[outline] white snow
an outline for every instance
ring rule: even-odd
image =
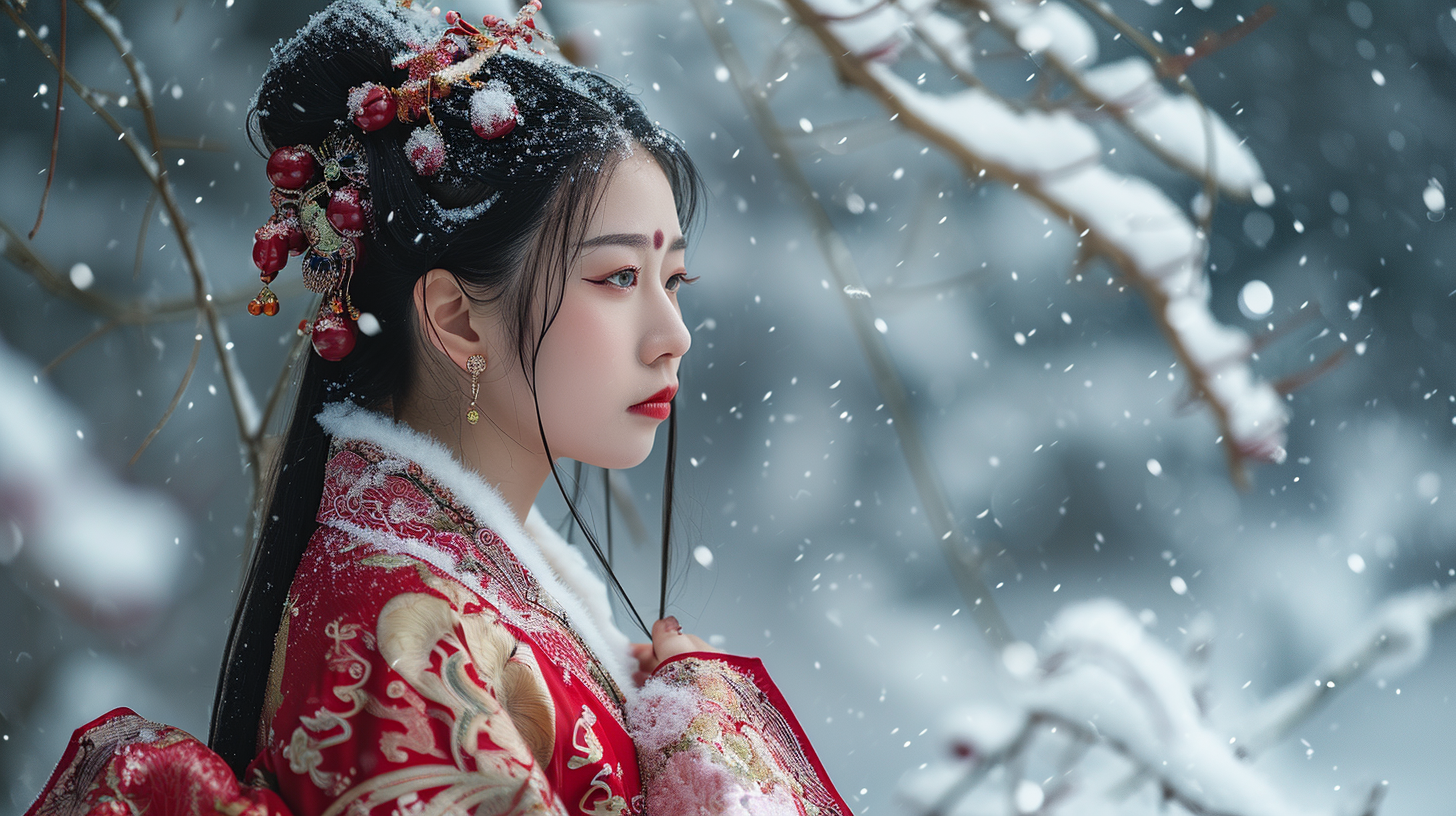
[[[44,382],[33,379],[34,367],[0,345],[0,522],[7,531],[6,559],[30,579],[29,586],[56,599],[67,611],[89,624],[125,628],[141,627],[169,606],[189,547],[183,544],[187,524],[165,495],[118,482],[106,465],[94,459],[78,436],[79,418]]]
[[[1201,174],[1211,168],[1208,147],[1208,127],[1213,131],[1212,174],[1225,191],[1252,198],[1258,191],[1261,207],[1272,203],[1272,190],[1266,183],[1259,164],[1243,141],[1214,113],[1206,113],[1196,100],[1186,95],[1168,93],[1158,80],[1151,64],[1139,57],[1129,58],[1090,69],[1081,76],[1084,84],[1105,101],[1124,110],[1124,120],[1135,134],[1194,173]]]

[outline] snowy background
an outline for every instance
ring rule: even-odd
[[[1453,235],[1445,203],[1456,169],[1456,12],[1449,2],[1281,2],[1272,21],[1188,69],[1204,101],[1257,161],[1269,190],[1217,203],[1205,264],[1211,313],[1254,338],[1278,332],[1247,361],[1260,380],[1274,383],[1342,352],[1338,367],[1292,392],[1283,464],[1251,464],[1248,490],[1237,490],[1212,412],[1189,398],[1187,371],[1127,276],[1101,260],[1078,267],[1078,232],[1009,183],[969,181],[952,153],[908,130],[864,91],[840,85],[823,47],[791,21],[789,6],[762,0],[707,1],[765,90],[782,133],[873,297],[847,299],[820,251],[802,197],[753,121],[692,2],[551,2],[548,19],[581,60],[627,82],[655,117],[686,140],[712,191],[688,264],[702,279],[684,299],[695,346],[684,365],[679,475],[680,559],[670,612],[730,650],[763,656],[856,813],[916,813],[975,767],[988,773],[960,812],[1156,813],[1162,786],[1209,795],[1229,813],[1358,813],[1376,786],[1386,815],[1443,812],[1456,740],[1456,627],[1422,624],[1449,611],[1443,588],[1456,581],[1456,375]],[[76,726],[119,704],[203,736],[247,536],[250,476],[212,330],[186,306],[194,287],[164,209],[116,135],[68,89],[54,187],[40,233],[27,243],[45,179],[57,78],[27,38],[0,35],[0,244],[0,798],[0,814],[22,813]],[[249,240],[266,214],[267,181],[244,133],[244,112],[276,39],[290,36],[314,7],[274,0],[127,0],[111,6],[151,77],[169,174],[209,276],[240,372],[261,401],[277,378],[307,304],[286,286],[279,318],[248,318],[242,305],[257,291]],[[959,527],[980,548],[982,577],[1014,643],[987,640],[952,576],[844,305],[874,316]],[[987,31],[973,53],[976,77],[1022,102],[1066,37],[1090,30],[1102,65],[1139,54],[1126,38],[1072,2],[1063,21],[1009,44]],[[1113,0],[1114,12],[1174,54],[1258,11],[1252,0]],[[1085,105],[1076,121],[1109,171],[1144,178],[1193,219],[1200,185]],[[80,6],[70,7],[69,66],[127,126],[142,132],[123,63]],[[616,528],[623,580],[642,611],[655,610],[656,558]],[[950,91],[945,69],[909,47],[887,69],[925,93]],[[1062,728],[996,764],[1029,710],[1066,717]],[[656,518],[661,461],[626,474],[645,519]],[[127,463],[172,400],[201,332],[197,369],[169,422],[132,466]],[[22,16],[45,42],[58,47],[59,8],[34,0]],[[1069,144],[1021,145],[988,117],[990,146],[1050,156]],[[1260,742],[1255,762],[1237,762],[1228,741]],[[941,7],[954,16],[1016,4],[968,2]],[[118,324],[58,363],[46,366],[111,319]],[[1318,680],[1325,704],[1289,715]],[[1126,751],[1078,750],[1121,733]],[[814,2],[845,15],[870,4]],[[869,22],[871,45],[895,25]]]

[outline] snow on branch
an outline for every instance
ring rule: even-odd
[[[1414,590],[1386,601],[1377,610],[1373,618],[1349,639],[1336,648],[1310,672],[1275,695],[1254,713],[1239,740],[1242,754],[1253,756],[1287,736],[1292,728],[1305,720],[1326,701],[1362,675],[1378,667],[1393,674],[1412,668],[1424,659],[1431,641],[1431,628],[1456,614],[1456,584],[1440,590],[1426,589]]]
[[[88,453],[80,421],[19,356],[0,345],[0,563],[16,569],[18,582],[57,603],[78,620],[105,628],[133,631],[153,621],[169,604],[187,554],[184,544],[185,520],[164,495],[121,483]]]
[[[1326,812],[1302,804],[1304,799],[1281,789],[1239,750],[1239,740],[1219,730],[1204,716],[1196,673],[1169,648],[1150,636],[1126,608],[1107,599],[1068,606],[1051,622],[1038,649],[1021,642],[1005,648],[1002,658],[1012,683],[1006,705],[972,707],[953,714],[946,725],[950,758],[903,779],[899,795],[918,816],[953,814],[1162,814],[1170,801],[1189,814],[1231,816],[1303,816]],[[1449,614],[1456,605],[1449,593],[1423,593],[1394,600],[1378,616],[1370,631],[1398,632],[1413,646],[1432,621]],[[1342,803],[1335,813],[1373,813],[1385,790],[1378,784],[1366,795]],[[1308,714],[1307,707],[1293,714],[1298,721]],[[1350,655],[1336,653],[1337,663]]]
[[[917,31],[953,74],[965,78],[974,67],[970,45],[975,32],[954,17],[934,10],[931,0],[881,4],[857,0],[783,0],[799,21],[815,35],[843,79],[878,99],[901,127],[926,139],[956,161],[971,179],[997,179],[1041,203],[1077,233],[1083,258],[1103,257],[1141,293],[1188,376],[1191,393],[1211,408],[1235,479],[1242,482],[1247,461],[1282,462],[1288,418],[1279,389],[1255,376],[1247,362],[1254,344],[1244,331],[1220,324],[1209,309],[1210,287],[1204,268],[1208,235],[1154,183],[1105,167],[1100,139],[1072,107],[1014,103],[973,80],[957,93],[937,94],[898,76],[891,64],[909,44],[909,31]],[[1096,37],[1087,22],[1067,5],[1055,1],[1032,5],[1008,0],[960,0],[963,5],[1029,55],[1046,60],[1096,108],[1103,109],[1166,160],[1220,189],[1270,204],[1273,197],[1255,159],[1218,118],[1193,99],[1166,92],[1151,65],[1137,57],[1097,67]]]

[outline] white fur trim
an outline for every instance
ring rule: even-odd
[[[327,404],[316,418],[326,432],[336,439],[365,441],[419,465],[430,477],[451,491],[456,499],[471,511],[478,522],[494,531],[539,585],[563,609],[570,624],[603,664],[629,702],[636,694],[631,680],[634,664],[630,656],[628,639],[613,623],[604,583],[589,571],[581,553],[557,536],[533,506],[524,529],[499,493],[477,473],[464,467],[441,442],[412,428],[348,402]],[[421,554],[420,542],[398,541],[414,554]],[[438,558],[425,559],[443,568]]]

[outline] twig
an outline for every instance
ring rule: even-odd
[[[1001,750],[993,752],[976,762],[963,777],[947,788],[922,816],[945,816],[956,803],[971,791],[996,767],[1025,750],[1042,722],[1038,715],[1030,715],[1024,723],[1021,730],[1014,739]]]
[[[980,573],[982,555],[978,547],[959,529],[933,461],[924,444],[909,398],[884,338],[873,326],[874,315],[867,301],[843,294],[844,290],[865,288],[845,240],[836,230],[785,139],[767,102],[752,85],[752,74],[714,10],[713,0],[692,0],[703,25],[723,64],[727,67],[744,104],[788,182],[795,191],[813,227],[817,242],[841,293],[841,298],[879,393],[894,420],[896,434],[930,526],[982,632],[996,649],[1015,640]],[[802,2],[796,11],[803,13]]]
[[[122,323],[119,319],[113,318],[97,328],[67,349],[42,368],[39,374],[46,377],[54,368],[87,345],[111,331]]]
[[[61,117],[63,109],[63,96],[66,70],[68,6],[66,0],[59,0],[60,8],[60,46],[58,64],[58,77],[55,102],[55,113],[52,140],[46,179],[36,221],[27,238],[34,239],[41,225],[54,178],[59,148]]]
[[[153,149],[143,164],[143,169],[152,168],[149,176],[169,217],[187,268],[193,281],[194,297],[198,309],[208,324],[232,403],[246,457],[254,473],[255,487],[262,469],[259,459],[260,413],[255,399],[235,359],[226,326],[213,306],[210,288],[202,258],[193,241],[188,224],[175,197],[163,159],[150,81],[120,29],[120,25],[94,0],[75,0],[106,34],[129,72]]]
[[[1161,66],[1164,76],[1172,78],[1182,76],[1193,63],[1230,46],[1236,43],[1269,21],[1277,12],[1272,4],[1265,4],[1239,24],[1222,33],[1212,32],[1205,33],[1193,48],[1191,53],[1167,56]]]
[[[38,256],[14,228],[0,219],[0,254],[23,272],[30,275],[44,288],[54,295],[70,301],[95,315],[127,325],[174,319],[197,312],[195,302],[190,296],[151,303],[144,301],[121,302],[89,290],[78,290],[67,277],[55,271]],[[253,297],[253,289],[246,289],[215,298],[212,303],[223,306],[241,304]],[[304,290],[300,283],[285,284],[278,291],[286,294],[286,289]]]
[[[203,336],[199,330],[195,336],[195,340],[190,359],[182,380],[171,402],[156,425],[149,433],[129,461],[127,465],[134,465],[151,442],[161,431],[180,402],[189,384],[193,374],[199,357]],[[201,315],[199,315],[198,324],[198,330],[201,326]]]
[[[144,253],[145,241],[151,216],[156,202],[156,192],[154,188],[145,206],[139,229],[135,255],[133,273],[133,280],[138,279]]]
[[[1337,647],[1310,672],[1269,698],[1252,716],[1237,741],[1239,756],[1253,756],[1278,742],[1326,702],[1372,668],[1386,653],[1416,646],[1404,638],[1414,625],[1430,628],[1456,615],[1456,584],[1440,590],[1416,590],[1386,601],[1381,607],[1374,620],[1351,640]]]

